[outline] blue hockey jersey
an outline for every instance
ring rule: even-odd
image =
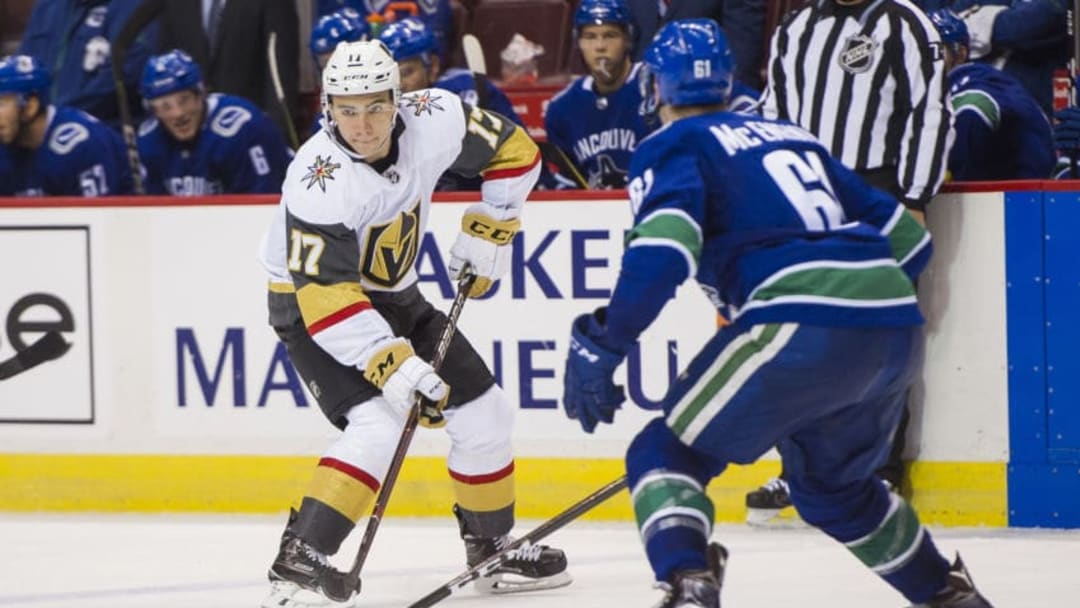
[[[138,140],[139,153],[145,170],[145,186],[148,194],[168,194],[182,196],[196,196],[227,193],[278,193],[292,154],[278,128],[257,106],[242,98],[221,94],[209,94],[206,101],[206,114],[201,131],[192,142],[178,143],[156,119],[149,119],[141,125]]]
[[[823,326],[878,327],[915,325],[922,322],[912,280],[930,259],[930,236],[890,194],[872,188],[833,158],[810,133],[792,124],[727,111],[679,119],[646,138],[633,156],[628,191],[635,219],[627,239],[620,276],[607,313],[607,341],[616,350],[627,347],[653,320],[681,282],[693,276],[720,311],[737,324],[792,322]]]
[[[950,100],[954,113],[956,139],[949,157],[948,167],[955,181],[1026,179],[1045,179],[1051,175],[1055,162],[1050,122],[1032,96],[1014,78],[986,64],[968,63],[953,69],[948,75]]]
[[[13,145],[0,148],[0,169],[0,194],[20,196],[101,196],[127,194],[132,190],[132,177],[124,143],[120,135],[102,122],[82,111],[74,108],[49,106],[44,142],[36,151]]]
[[[631,157],[639,142],[652,130],[640,113],[641,97],[639,86],[642,65],[635,63],[624,85],[612,94],[604,96],[595,93],[592,76],[579,77],[551,99],[545,113],[545,125],[548,141],[562,149],[576,165],[593,189],[625,187]]]
[[[142,0],[39,0],[35,5],[17,52],[32,55],[48,67],[52,76],[51,102],[59,106],[69,106],[83,110],[116,127],[119,123],[116,92],[111,70],[112,42]],[[156,23],[151,23],[135,40],[129,49],[122,71],[133,116],[142,116],[143,110],[138,94],[138,84],[142,69],[151,54],[156,36]]]

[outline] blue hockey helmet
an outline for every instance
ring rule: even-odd
[[[28,95],[37,96],[43,106],[49,103],[49,89],[51,85],[51,77],[40,61],[30,55],[13,55],[0,59],[0,94],[17,94],[23,103]]]
[[[957,15],[949,9],[938,9],[928,14],[929,18],[937,30],[944,44],[954,48],[958,46],[970,47],[970,36],[965,22]]]
[[[642,113],[647,115],[655,113],[661,103],[674,106],[724,104],[730,101],[734,78],[734,62],[725,36],[717,23],[712,19],[700,18],[669,22],[658,32],[642,58],[644,73],[639,80],[643,99]]]
[[[202,78],[200,68],[188,54],[177,48],[164,54],[151,57],[147,62],[143,71],[140,87],[143,98],[147,101],[182,90],[201,88],[202,84]]]
[[[429,65],[431,55],[437,51],[437,45],[433,33],[424,21],[416,17],[409,17],[387,24],[380,33],[379,38],[391,52],[394,60],[399,62],[409,59],[419,57],[425,65]]]
[[[623,27],[632,38],[633,32],[633,22],[628,8],[624,0],[582,0],[575,12],[573,22],[573,38],[577,39],[583,27],[589,25],[615,24]]]
[[[331,53],[340,42],[352,42],[369,39],[370,28],[366,22],[355,9],[344,8],[320,18],[311,33],[309,47],[313,55],[317,56]]]

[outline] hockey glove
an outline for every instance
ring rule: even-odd
[[[375,354],[365,369],[364,376],[373,384],[382,390],[383,397],[393,407],[406,414],[410,411],[417,396],[421,398],[419,421],[422,425],[437,428],[446,424],[442,413],[449,396],[449,386],[440,378],[429,364],[414,354],[412,348],[404,341],[396,342]]]
[[[510,243],[520,226],[520,219],[496,220],[486,213],[484,204],[476,204],[468,208],[462,219],[462,230],[450,251],[451,257],[448,265],[451,277],[458,280],[467,265],[477,277],[470,290],[469,297],[478,298],[488,292],[495,281],[502,277],[509,270],[511,255]]]
[[[1054,144],[1059,153],[1070,157],[1076,154],[1080,146],[1080,107],[1071,107],[1060,110],[1055,114],[1056,124],[1054,128]]]
[[[615,411],[625,399],[625,394],[622,386],[615,385],[612,378],[614,371],[624,357],[601,346],[596,339],[604,334],[602,322],[603,309],[598,309],[597,314],[585,314],[576,318],[572,326],[570,345],[565,369],[563,402],[566,415],[572,419],[577,419],[586,433],[592,433],[598,422],[612,423]]]

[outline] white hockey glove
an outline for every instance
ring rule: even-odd
[[[462,219],[462,230],[451,249],[448,267],[452,278],[458,279],[467,265],[477,277],[470,290],[469,297],[479,298],[489,291],[494,282],[501,278],[509,269],[511,257],[511,243],[520,226],[520,219],[497,220],[488,215],[485,204],[478,204],[468,207]]]
[[[978,59],[987,55],[993,51],[992,38],[994,24],[999,14],[1008,8],[1007,6],[997,5],[984,6],[980,5],[975,5],[963,11],[959,15],[967,27],[970,39],[969,45],[969,59]]]
[[[364,372],[365,377],[382,391],[383,396],[390,405],[406,413],[410,411],[417,396],[421,398],[419,422],[426,427],[437,428],[444,426],[446,421],[442,413],[448,400],[450,388],[426,361],[415,355],[411,347],[406,342],[401,341],[379,351],[371,359]]]

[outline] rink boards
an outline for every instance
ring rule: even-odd
[[[61,330],[72,347],[61,358],[0,382],[0,510],[280,512],[302,495],[317,456],[334,437],[266,324],[265,279],[254,254],[274,209],[271,196],[209,199],[50,200],[45,207],[0,198],[0,256],[5,268],[0,296],[0,362],[50,329]],[[1080,246],[1079,194],[1042,181],[1001,191],[991,187],[944,195],[930,208],[937,254],[919,286],[929,323],[927,362],[907,442],[915,503],[926,520],[947,525],[1080,526]],[[510,275],[490,299],[468,302],[460,325],[519,408],[515,432],[520,514],[545,518],[621,474],[621,456],[630,438],[650,416],[666,385],[715,328],[713,310],[695,285],[684,285],[619,374],[632,399],[611,425],[588,437],[560,410],[561,376],[570,319],[605,302],[618,271],[622,237],[631,222],[628,204],[616,194],[537,195],[527,208]],[[452,496],[443,458],[448,444],[439,431],[419,431],[390,508],[390,513],[445,516]],[[417,254],[423,292],[438,306],[447,307],[454,288],[443,268],[468,196],[454,195],[436,203]],[[778,464],[771,456],[754,466],[733,468],[710,487],[720,521],[742,520],[744,494],[775,473]],[[629,500],[623,494],[589,515],[601,519],[630,518]]]

